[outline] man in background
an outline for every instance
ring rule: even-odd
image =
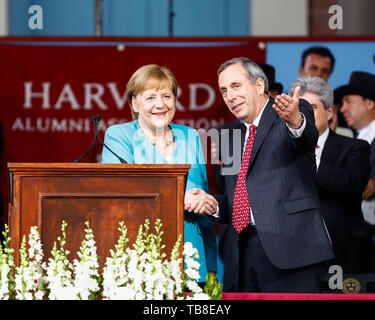
[[[297,86],[301,87],[300,98],[307,100],[311,105],[314,112],[315,124],[319,132],[318,142],[315,150],[317,170],[317,179],[321,211],[329,232],[336,258],[333,264],[341,265],[345,274],[368,273],[373,272],[373,255],[368,224],[364,221],[361,209],[362,194],[367,184],[370,169],[369,162],[370,148],[368,142],[338,135],[328,127],[333,115],[333,90],[323,78],[305,76],[295,80],[290,87],[289,95],[293,93]]]
[[[371,145],[370,164],[371,169],[369,179],[366,187],[363,193],[362,209],[365,221],[375,226],[375,138],[375,75],[366,72],[354,71],[351,75],[348,85],[341,86],[335,90],[335,95],[337,100],[342,102],[341,111],[349,127],[353,128],[357,133],[356,138],[365,140]]]
[[[303,51],[301,58],[301,63],[299,69],[299,73],[300,77],[307,76],[314,77],[312,76],[317,76],[323,79],[328,82],[328,80],[332,73],[335,65],[335,58],[331,51],[327,47],[319,46],[312,46]],[[339,109],[340,106],[335,103],[334,106],[333,115],[330,121],[330,128],[337,133],[346,136],[353,137],[353,132],[348,128],[342,115],[340,114]]]
[[[313,46],[315,47],[310,47],[303,52],[302,55],[301,64],[299,68],[299,76],[317,76],[323,78],[326,82],[328,79],[332,73],[335,65],[335,59],[333,55],[329,49],[325,47],[317,46]]]
[[[269,82],[269,85],[268,92],[271,97],[276,98],[277,95],[281,95],[283,92],[283,86],[280,82],[276,82],[275,77],[275,69],[273,65],[267,64],[263,63],[265,64],[259,64],[260,68],[261,67],[265,74]]]

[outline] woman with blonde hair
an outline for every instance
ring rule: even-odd
[[[184,242],[190,242],[199,250],[200,276],[200,281],[205,282],[207,272],[216,272],[217,254],[216,239],[212,220],[206,214],[216,213],[217,203],[214,197],[208,194],[208,187],[206,170],[202,148],[198,132],[194,129],[186,126],[175,124],[171,122],[175,114],[178,85],[177,81],[169,69],[153,64],[142,67],[135,71],[128,82],[126,95],[134,121],[110,126],[105,133],[105,144],[128,163],[191,164],[187,179],[184,208],[191,206],[198,213],[185,211],[184,224]],[[119,163],[119,159],[104,146],[102,156],[102,163]],[[193,197],[194,191],[199,189],[204,191]]]

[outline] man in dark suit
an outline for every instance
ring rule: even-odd
[[[233,253],[232,249],[233,245],[230,231],[231,225],[227,223],[221,223],[217,225],[218,247],[218,257],[222,266],[222,279],[220,279],[222,283],[224,292],[235,292],[234,266]],[[211,155],[218,163],[213,163],[212,168],[215,179],[215,189],[218,194],[225,194],[225,187],[224,180],[219,177],[222,175],[222,159],[220,155],[221,153],[219,149],[219,145],[227,145],[223,140],[229,141],[228,135],[230,130],[238,130],[242,133],[237,137],[243,140],[246,132],[246,127],[240,119],[235,119],[214,129],[218,130],[217,141],[212,140],[211,151]],[[229,155],[233,157],[233,148]]]
[[[350,77],[349,83],[336,89],[334,93],[336,100],[342,102],[341,110],[348,125],[357,132],[357,139],[366,140],[371,146],[370,167],[371,165],[370,178],[363,194],[362,210],[365,220],[375,226],[375,138],[375,75],[367,72],[359,71],[353,71]]]
[[[295,90],[293,97],[284,94],[274,99],[268,96],[268,80],[261,68],[257,64],[246,58],[235,58],[221,65],[218,71],[219,87],[225,102],[232,113],[242,122],[240,126],[241,143],[236,143],[237,139],[232,139],[239,133],[234,129],[228,131],[229,149],[224,152],[221,145],[222,173],[218,178],[223,180],[219,184],[224,186],[220,195],[216,195],[219,205],[216,215],[218,221],[230,224],[228,232],[232,242],[233,269],[235,281],[235,291],[250,292],[319,292],[320,278],[324,262],[334,257],[329,237],[319,210],[319,201],[316,185],[316,168],[314,153],[318,135],[311,106],[304,100],[299,100],[299,88]],[[242,155],[241,164],[237,166],[231,155]]]
[[[223,292],[233,292],[235,287],[233,267],[232,244],[230,233],[228,229],[230,225],[221,222],[218,226],[218,254],[223,266]],[[234,129],[243,130],[243,139],[246,132],[246,127],[240,119],[236,118],[235,120],[224,124],[216,128],[218,131],[218,142],[212,141],[211,155],[214,158],[218,157],[218,160],[221,161],[219,147],[221,145],[221,141],[220,137],[228,134],[228,129]],[[267,78],[268,82],[268,94],[274,98],[278,95],[282,94],[283,90],[283,87],[281,83],[275,81],[275,69],[272,65],[266,64],[259,64]],[[225,186],[221,184],[222,179],[215,179],[215,186],[216,192],[220,194],[225,193]],[[213,164],[212,168],[215,177],[221,175],[221,166]]]
[[[375,248],[375,74],[361,71],[353,71],[350,77],[348,84],[335,89],[334,93],[335,99],[342,105],[340,110],[344,116],[345,120],[350,128],[356,132],[356,139],[366,140],[370,145],[370,166],[371,168],[368,183],[362,195],[362,211],[365,221],[372,226],[372,236],[373,248]]]
[[[315,123],[319,133],[319,138],[315,151],[316,155],[318,186],[321,212],[326,223],[332,242],[334,252],[336,257],[335,263],[341,266],[345,274],[356,273],[372,273],[372,261],[371,240],[369,232],[370,226],[365,223],[361,210],[362,193],[367,185],[370,169],[369,161],[370,147],[365,140],[357,140],[337,134],[328,127],[333,115],[333,90],[323,78],[306,76],[296,79],[290,87],[289,94],[293,93],[297,85],[301,88],[299,97],[308,101],[314,111]]]

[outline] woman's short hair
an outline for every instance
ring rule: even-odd
[[[157,64],[150,64],[141,67],[134,72],[127,84],[126,95],[128,102],[130,106],[133,119],[138,119],[138,113],[134,111],[132,104],[132,100],[135,96],[148,89],[161,88],[165,86],[170,88],[175,98],[177,97],[178,84],[176,79],[172,73],[168,68],[156,65]]]

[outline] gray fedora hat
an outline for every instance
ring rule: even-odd
[[[348,85],[341,86],[337,88],[334,92],[335,103],[342,103],[342,99],[345,95],[349,95],[351,94],[355,95],[359,95],[365,98],[371,99],[371,100],[375,101],[375,75],[365,72],[360,71],[352,72]]]

